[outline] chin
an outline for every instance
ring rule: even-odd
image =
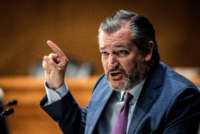
[[[116,84],[112,84],[110,81],[109,84],[113,89],[113,90],[120,91],[127,89],[126,88],[126,82]]]
[[[115,81],[114,81],[111,79],[110,78],[108,75],[107,78],[109,84],[112,89],[116,91],[121,91],[128,90],[133,86],[129,86],[132,85],[130,79],[127,77],[122,78],[121,80]]]
[[[111,83],[109,80],[109,84],[113,89],[114,90],[119,91],[123,91],[132,89],[136,84],[133,84],[133,82],[131,82],[131,80],[127,78],[127,79],[121,82],[115,83]]]

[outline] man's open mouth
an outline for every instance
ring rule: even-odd
[[[118,80],[122,78],[122,73],[120,72],[110,72],[110,76],[112,80]]]
[[[113,76],[116,76],[122,73],[118,72],[115,72],[110,74]]]

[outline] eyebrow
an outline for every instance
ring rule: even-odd
[[[123,48],[130,49],[130,47],[122,45],[117,45],[113,47],[116,48]],[[105,47],[100,47],[99,50],[107,49]]]

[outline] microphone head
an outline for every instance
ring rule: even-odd
[[[3,117],[7,116],[13,113],[14,111],[14,109],[13,108],[9,108],[5,110],[0,114],[1,117]]]
[[[16,105],[17,104],[17,100],[12,100],[8,102],[7,105],[9,106]]]

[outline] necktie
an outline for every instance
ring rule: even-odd
[[[112,133],[113,134],[126,134],[126,130],[128,121],[129,105],[129,103],[133,96],[129,93],[127,91],[125,94],[125,98],[124,103],[121,109],[120,110],[119,115],[118,113],[118,117],[113,130]]]

